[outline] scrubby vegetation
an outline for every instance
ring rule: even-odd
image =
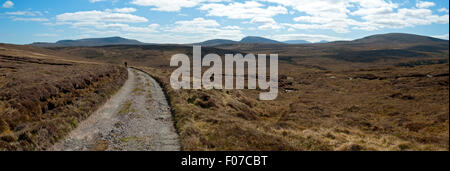
[[[127,78],[127,71],[123,68],[111,65],[96,64],[73,62],[65,60],[54,60],[58,57],[53,57],[48,55],[31,51],[25,47],[1,46],[0,55],[0,150],[44,150],[64,136],[71,130],[77,126],[79,122],[85,119],[97,108],[111,96],[114,92],[118,90]]]
[[[343,150],[449,150],[449,88],[448,41],[422,37],[412,40],[410,35],[385,35],[371,37],[355,41],[305,45],[258,44],[245,44],[223,45],[205,48],[202,54],[215,53],[222,54],[229,53],[279,54],[280,92],[278,99],[271,101],[258,101],[259,90],[172,90],[169,84],[169,77],[173,69],[168,66],[170,58],[173,54],[180,53],[191,54],[193,47],[168,45],[134,46],[79,47],[51,48],[53,51],[71,54],[72,59],[89,58],[89,61],[107,62],[121,64],[125,61],[132,65],[144,70],[161,82],[167,93],[180,137],[183,150]]]
[[[172,90],[169,84],[169,79],[170,70],[150,68],[144,68],[147,72],[159,79],[167,90],[184,150],[353,150],[447,150],[449,125],[448,120],[448,64],[416,67],[412,70],[408,68],[389,68],[368,70],[362,69],[333,72],[326,71],[304,72],[289,72],[281,76],[280,84],[282,92],[276,101],[261,101],[257,99],[259,92],[250,90]],[[370,73],[371,77],[364,76]]]

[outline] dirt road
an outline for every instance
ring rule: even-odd
[[[175,130],[172,117],[170,111],[170,107],[160,85],[152,78],[148,75],[140,71],[133,69],[129,69],[129,77],[124,85],[107,103],[79,125],[76,129],[72,131],[66,139],[54,145],[50,150],[57,151],[81,151],[102,150],[111,151],[176,151],[180,150],[178,135]]]

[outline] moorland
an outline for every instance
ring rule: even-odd
[[[158,80],[165,90],[171,106],[176,128],[180,138],[182,150],[293,150],[297,151],[360,150],[448,150],[449,146],[449,41],[424,36],[405,34],[386,34],[366,37],[358,40],[311,44],[257,43],[226,43],[202,48],[202,54],[216,53],[222,56],[230,53],[279,54],[279,94],[277,99],[272,101],[262,101],[258,99],[260,90],[175,90],[170,87],[169,76],[175,68],[169,66],[172,55],[180,53],[192,55],[192,45],[159,45],[151,44],[87,46],[54,46],[42,48],[30,46],[0,45],[1,62],[0,125],[0,149],[14,150],[27,149],[45,149],[45,144],[53,143],[86,117],[99,105],[126,80],[125,68],[121,67],[124,62],[151,75]],[[63,88],[67,82],[69,89]],[[50,92],[42,94],[35,92]]]

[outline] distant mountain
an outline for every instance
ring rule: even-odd
[[[239,42],[242,43],[247,43],[264,44],[284,44],[281,42],[277,41],[261,37],[251,36],[249,36],[244,38]]]
[[[285,41],[282,43],[291,44],[313,44],[315,43],[304,40],[287,40],[289,41]],[[323,40],[319,42],[314,42],[317,43],[328,43],[328,41]]]
[[[208,46],[213,46],[229,44],[236,44],[240,42],[231,40],[223,39],[212,39],[214,40],[210,40],[199,43],[195,43],[192,45]]]
[[[194,43],[193,45],[210,46],[228,45],[239,44],[311,44],[313,43],[305,40],[290,40],[282,42],[270,39],[265,38],[263,37],[249,36],[244,38],[240,41],[236,41],[224,39],[214,39],[198,43]],[[320,43],[327,43],[329,42],[322,40],[324,41],[317,42]]]
[[[381,34],[370,36],[352,41],[352,43],[376,44],[381,44],[388,43],[392,44],[393,43],[409,43],[407,44],[433,42],[437,43],[448,42],[448,40],[444,40],[431,37],[418,35],[401,33],[390,33],[388,34]]]
[[[351,41],[341,41],[329,42],[332,44],[376,44],[380,45],[397,44],[402,44],[431,43],[435,44],[448,43],[448,40],[444,40],[431,37],[424,36],[411,34],[397,33],[390,33],[388,34],[382,34],[370,36],[355,40]],[[32,43],[31,46],[42,47],[60,47],[83,46],[97,46],[120,45],[148,45],[148,44],[135,40],[118,37],[108,37],[106,38],[94,38],[74,40],[62,40],[55,43],[40,42]],[[312,44],[311,42],[303,40],[290,40],[282,42],[262,37],[250,36],[244,38],[240,41],[236,41],[224,39],[218,39],[208,40],[203,42],[190,44],[188,45],[215,46],[223,45],[246,44]],[[330,43],[325,41],[321,41],[317,43]]]
[[[243,38],[241,41],[236,41],[224,39],[216,39],[208,40],[203,42],[197,43],[192,44],[192,45],[211,46],[225,45],[240,44],[244,43],[251,44],[283,44],[283,42],[281,42],[265,38],[261,37],[260,37],[251,36]]]
[[[289,41],[285,41],[282,43],[291,44],[310,44],[311,42],[303,40],[287,40]]]
[[[55,43],[51,43],[39,42],[30,44],[33,46],[42,47],[61,47],[82,46],[97,46],[118,45],[139,45],[146,44],[139,41],[130,39],[127,39],[119,37],[109,37],[105,38],[91,38],[87,39],[71,40],[62,40]]]

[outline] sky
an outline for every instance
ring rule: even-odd
[[[376,34],[393,33],[409,33],[430,36],[449,40],[449,0],[309,0],[252,0],[248,1],[240,0],[0,0],[0,43],[27,44],[34,42],[54,42],[59,40],[106,37],[118,36],[137,40],[148,43],[193,43],[213,39],[222,39],[239,40],[247,36],[260,36],[280,41],[295,40],[306,40],[311,42],[345,40],[351,40]]]

